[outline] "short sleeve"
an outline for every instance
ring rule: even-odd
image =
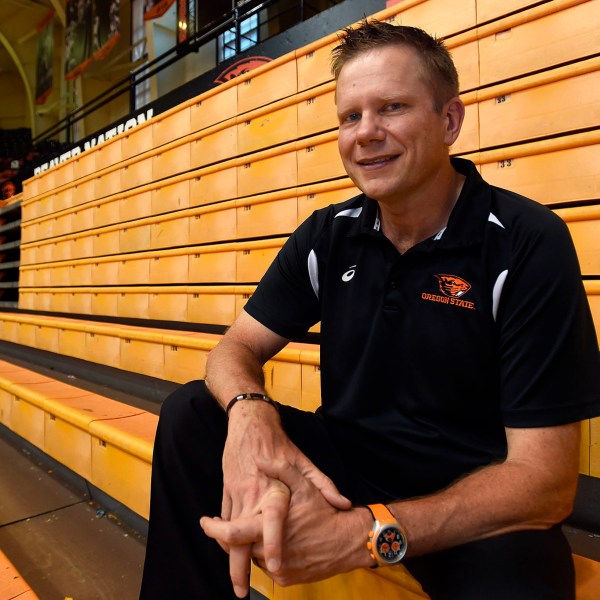
[[[511,250],[512,256],[499,307],[498,317],[501,400],[505,425],[515,427],[549,426],[577,421],[600,414],[600,388],[599,384],[600,364],[597,339],[581,276],[576,253],[567,227],[557,216],[548,211],[533,232],[516,236]]]
[[[317,218],[313,215],[298,228],[286,242],[261,280],[255,292],[244,307],[249,314],[278,335],[290,339],[296,338],[306,333],[310,327],[320,320],[320,303],[310,278],[309,269],[309,260],[317,226]]]

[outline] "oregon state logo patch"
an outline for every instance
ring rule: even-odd
[[[471,286],[467,281],[460,277],[454,275],[436,274],[435,276],[438,280],[440,291],[446,296],[457,298],[459,298],[468,292]]]
[[[423,300],[475,310],[475,302],[461,299],[463,296],[468,293],[471,288],[471,284],[461,277],[455,275],[445,274],[435,274],[441,294],[422,292],[421,297]]]

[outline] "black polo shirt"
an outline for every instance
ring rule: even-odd
[[[444,487],[464,473],[506,456],[505,427],[537,427],[569,423],[600,414],[598,345],[573,243],[563,221],[542,205],[485,183],[471,162],[453,158],[454,168],[468,177],[446,228],[401,255],[380,230],[377,203],[363,195],[315,212],[288,240],[244,309],[275,333],[288,338],[297,337],[321,320],[321,413],[353,466],[366,477],[392,475],[406,481],[405,495],[425,494]]]

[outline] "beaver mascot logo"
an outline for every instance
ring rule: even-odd
[[[436,274],[435,276],[438,280],[440,291],[446,296],[455,298],[459,298],[468,292],[471,287],[469,283],[460,277],[454,275],[442,274]]]

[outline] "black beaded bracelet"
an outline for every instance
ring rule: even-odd
[[[264,394],[258,393],[245,393],[237,396],[232,399],[228,404],[226,408],[226,413],[228,417],[231,409],[238,401],[245,400],[259,400],[267,403],[271,405],[278,411],[279,409],[277,404],[268,396]]]

